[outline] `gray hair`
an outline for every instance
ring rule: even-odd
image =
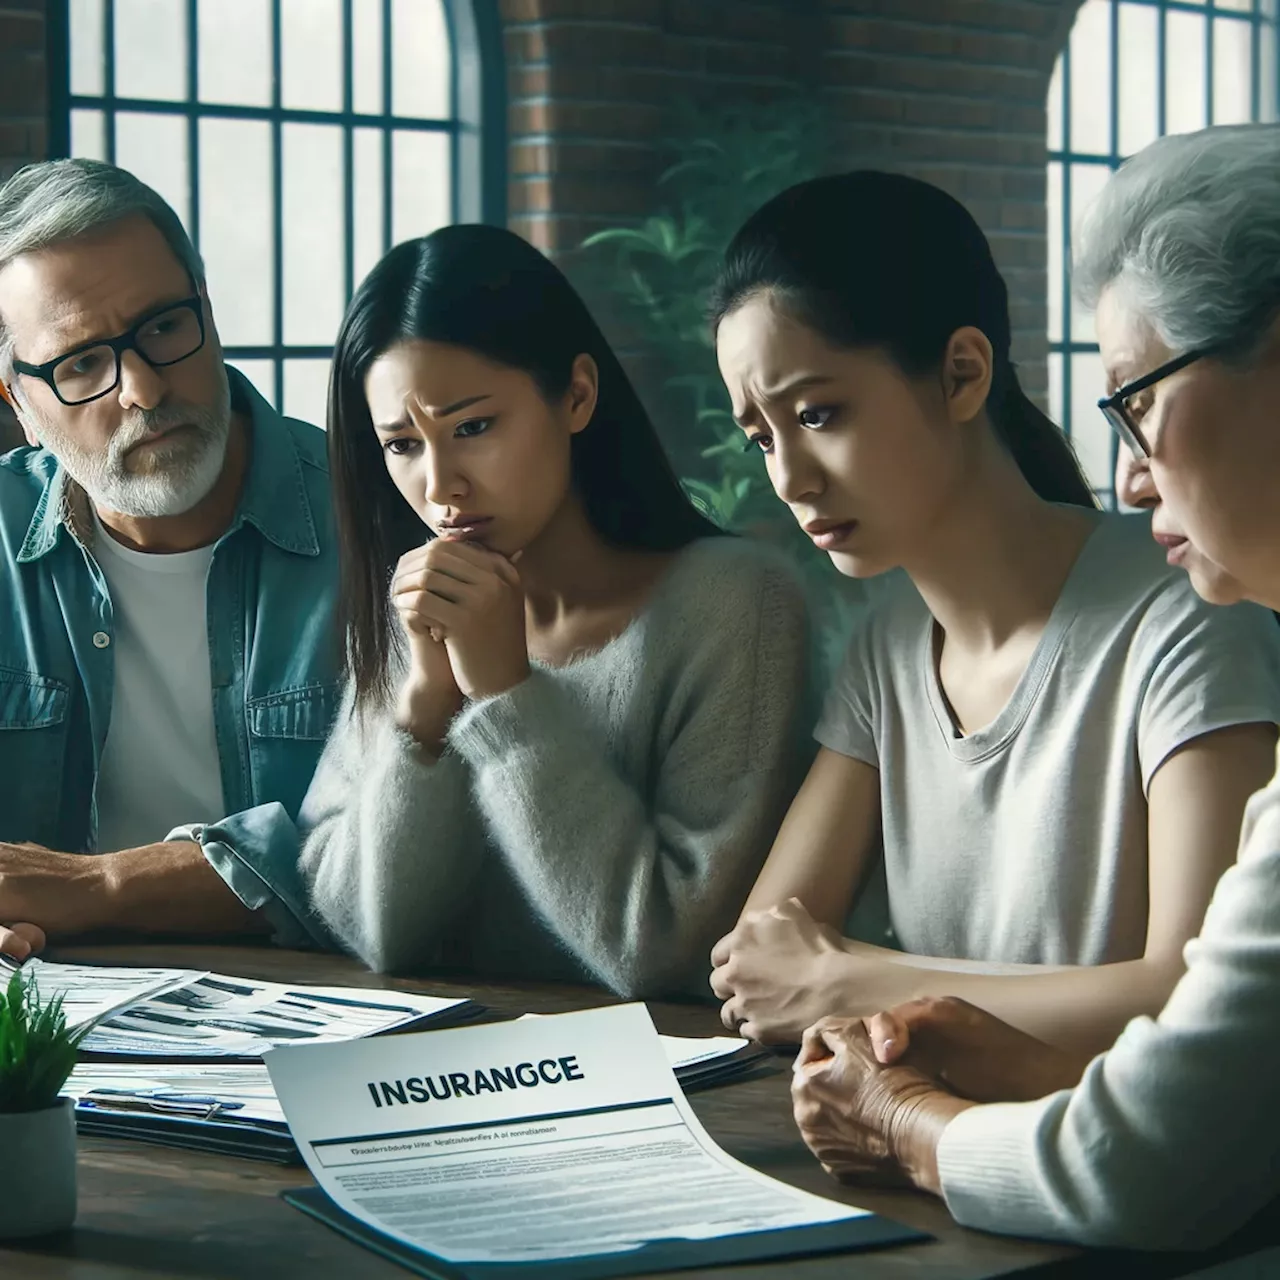
[[[204,283],[204,265],[175,211],[158,193],[125,170],[100,161],[76,158],[27,165],[0,188],[0,270],[17,258],[93,232],[131,216],[143,215],[157,227],[176,257],[199,287]],[[13,342],[0,317],[0,380],[12,378]]]
[[[1280,125],[1260,124],[1212,128],[1159,139],[1129,160],[1113,176],[1087,214],[1073,264],[1073,286],[1084,305],[1095,308],[1102,291],[1114,285],[1120,298],[1149,322],[1163,342],[1175,353],[1224,343],[1246,357],[1280,308]]]

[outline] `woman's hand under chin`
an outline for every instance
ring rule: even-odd
[[[432,753],[438,755],[443,748],[443,739],[452,720],[462,708],[464,700],[455,678],[446,645],[427,619],[421,617],[410,601],[393,599],[399,620],[408,644],[409,668],[398,698],[396,717],[398,725]],[[395,582],[423,571],[427,547],[418,547],[402,557],[397,567]]]
[[[460,695],[472,700],[499,695],[521,683],[529,674],[524,593],[514,561],[477,543],[438,538],[402,557],[392,584],[391,598],[415,650],[415,667],[420,669],[425,684],[431,682],[434,654],[420,643],[421,636],[445,650],[453,682]]]

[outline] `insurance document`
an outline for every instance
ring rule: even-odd
[[[870,1215],[777,1182],[726,1155],[703,1130],[675,1080],[669,1058],[643,1005],[627,1005],[493,1025],[312,1048],[284,1047],[268,1053],[266,1063],[301,1154],[320,1186],[337,1208],[392,1240],[455,1263],[550,1262],[638,1250],[655,1241],[698,1241],[846,1222]]]

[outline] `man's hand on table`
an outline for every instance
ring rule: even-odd
[[[8,929],[0,939],[0,949],[20,959],[23,941],[29,945],[28,955],[44,945],[45,935],[64,935],[86,932],[104,923],[107,889],[105,858],[55,852],[37,845],[0,843],[0,918]]]
[[[265,932],[269,927],[261,915],[248,909],[207,862],[199,845],[179,840],[97,855],[60,853],[36,845],[0,843],[0,950],[22,960],[44,946],[45,938],[56,939],[107,929],[149,933],[224,933]]]
[[[8,925],[0,925],[0,954],[7,955],[20,962],[42,951],[46,943],[45,933],[37,926],[26,923],[15,923]]]

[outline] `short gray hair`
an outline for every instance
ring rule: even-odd
[[[143,215],[155,225],[177,258],[198,286],[204,283],[204,265],[175,211],[157,192],[124,169],[100,161],[77,158],[37,163],[22,168],[0,188],[0,270],[17,258],[93,232],[130,216]],[[0,316],[0,379],[12,377],[13,344]]]
[[[1082,302],[1092,308],[1110,285],[1151,325],[1164,343],[1176,353],[1223,343],[1246,357],[1280,307],[1280,124],[1260,124],[1211,128],[1158,140],[1123,164],[1087,213],[1073,266],[1073,285]]]

